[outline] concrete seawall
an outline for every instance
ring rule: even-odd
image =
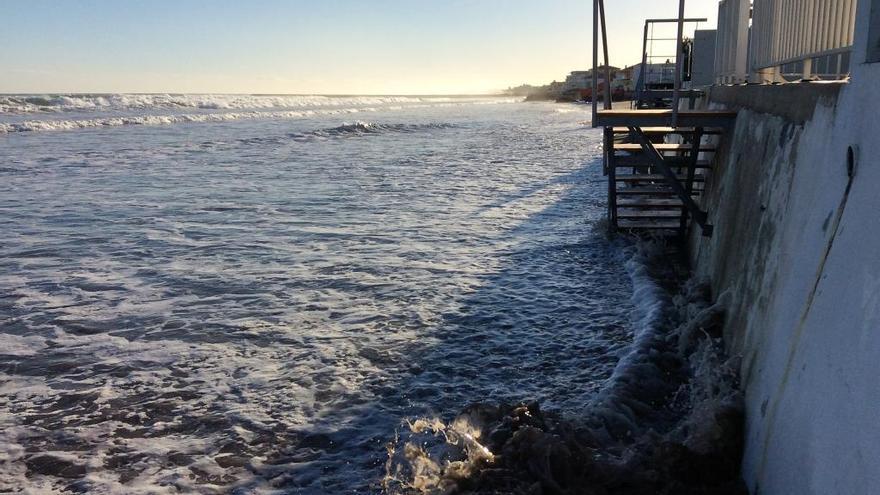
[[[741,378],[746,397],[747,423],[743,476],[752,494],[880,494],[880,192],[880,64],[864,64],[866,41],[857,39],[851,83],[808,83],[777,86],[714,87],[706,103],[711,107],[739,109],[736,128],[725,136],[702,202],[717,230],[711,239],[692,231],[688,245],[695,273],[709,282],[716,297],[727,302],[725,337],[731,353],[741,356]],[[857,36],[867,36],[864,25]]]

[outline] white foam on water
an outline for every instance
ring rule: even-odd
[[[278,111],[312,113],[306,126],[278,125],[257,120],[274,112],[231,111],[245,116],[232,125],[143,130],[134,140],[127,132],[46,134],[0,139],[14,169],[0,172],[0,206],[8,235],[0,245],[0,305],[11,317],[0,320],[0,333],[16,354],[3,356],[1,455],[14,460],[0,467],[0,485],[53,493],[82,488],[93,493],[254,492],[280,490],[290,493],[364,492],[382,476],[383,449],[402,418],[456,410],[476,398],[530,395],[567,410],[578,410],[612,370],[615,356],[625,345],[629,288],[621,265],[605,263],[614,253],[588,229],[604,190],[590,186],[601,174],[591,165],[600,136],[563,121],[548,105],[480,107],[453,101],[391,104],[425,109],[362,118],[379,104]],[[38,452],[76,452],[88,461],[86,475],[66,478],[56,468],[27,465]],[[446,427],[446,433],[482,452],[475,428]],[[224,119],[225,112],[186,110],[182,115]],[[380,132],[386,139],[360,138]]]
[[[0,354],[15,356],[29,356],[37,354],[46,347],[45,339],[38,336],[23,336],[0,333]]]
[[[150,126],[189,123],[216,123],[243,120],[263,119],[268,120],[283,120],[345,114],[372,113],[388,110],[388,108],[371,106],[357,107],[344,107],[333,99],[328,100],[333,100],[333,104],[314,106],[306,110],[266,110],[234,111],[219,113],[191,113],[160,115],[149,114],[145,115],[134,114],[121,116],[105,116],[93,118],[61,119],[46,119],[5,122],[0,121],[0,134],[9,133],[51,131],[65,131],[103,127],[132,126]],[[472,100],[448,102],[449,98],[435,98],[428,101],[438,100],[442,103],[414,104],[408,108],[424,108],[476,104],[491,104],[514,103],[515,99]],[[268,105],[260,108],[270,109],[276,107]],[[426,101],[421,99],[409,99],[415,101]],[[162,106],[149,108],[167,108]],[[394,102],[399,99],[391,98]],[[240,108],[232,106],[227,108]]]
[[[660,265],[667,263],[661,244],[645,240],[628,248],[621,254],[633,283],[633,341],[600,391],[575,415],[540,411],[536,403],[513,406],[480,402],[470,406],[449,423],[437,418],[424,418],[407,423],[389,448],[384,486],[393,494],[484,493],[507,492],[513,486],[550,486],[560,493],[576,493],[585,486],[592,486],[603,493],[663,491],[668,486],[691,490],[686,493],[712,493],[719,486],[726,493],[740,493],[735,467],[739,464],[743,397],[738,388],[738,362],[726,356],[719,332],[726,299],[723,294],[710,306],[705,287],[693,279],[677,287],[674,296],[660,284],[674,282],[676,277]],[[706,473],[702,478],[679,474],[689,460],[713,463],[717,473]]]
[[[499,100],[510,101],[521,101],[521,99],[490,97],[399,96],[341,96],[337,97],[316,95],[174,94],[106,94],[102,95],[69,94],[65,95],[0,95],[0,113],[12,113],[16,114],[102,110],[199,109],[217,110],[252,109],[311,109],[341,107],[369,107],[420,104],[493,103]]]
[[[32,132],[45,131],[65,131],[100,127],[131,126],[149,126],[188,123],[214,123],[248,119],[294,119],[308,117],[315,115],[316,111],[286,111],[270,112],[252,111],[250,112],[239,112],[199,114],[159,115],[146,115],[119,117],[105,117],[86,119],[60,120],[33,120],[11,123],[0,123],[0,133]],[[321,112],[324,114],[357,113],[361,110],[353,108]]]

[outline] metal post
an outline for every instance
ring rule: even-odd
[[[603,135],[603,142],[607,167],[608,185],[608,226],[610,234],[616,232],[617,228],[617,208],[616,185],[616,166],[613,147],[614,139],[612,127],[605,127]]]
[[[695,127],[693,137],[692,146],[690,151],[690,155],[687,160],[687,173],[685,187],[688,196],[693,198],[694,183],[696,168],[699,158],[702,138],[704,129],[701,127]],[[689,214],[688,209],[684,206],[680,220],[681,239],[685,239]]]
[[[593,17],[593,60],[592,83],[592,93],[591,97],[592,111],[592,126],[597,127],[598,102],[597,101],[596,96],[598,92],[598,75],[597,71],[598,61],[598,39],[599,35],[598,31],[599,27],[599,0],[594,0]]]
[[[604,4],[604,0],[599,0],[599,4],[601,25],[603,50],[605,67],[605,78],[606,84],[604,101],[606,110],[610,110],[612,108],[611,99],[611,75],[609,61],[606,24]]]
[[[636,95],[640,107],[645,84],[647,71],[647,50],[649,27],[649,22],[646,20],[644,27],[643,44],[643,53],[641,69],[638,81],[637,82]]]
[[[685,0],[679,0],[679,8],[677,36],[676,59],[676,72],[674,82],[672,118],[672,128],[677,127],[678,115],[678,109],[681,86],[681,72],[683,67],[682,60],[682,50],[685,4]]]

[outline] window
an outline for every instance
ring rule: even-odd
[[[867,57],[866,63],[880,62],[880,0],[872,0],[869,23]]]

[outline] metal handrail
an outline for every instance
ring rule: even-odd
[[[604,4],[604,0],[593,0],[593,59],[591,104],[592,108],[592,124],[595,128],[598,115],[598,104],[599,78],[598,71],[600,26],[605,64],[605,82],[604,109],[611,109],[611,77],[608,50]],[[689,22],[705,22],[707,19],[688,19],[684,17],[685,9],[685,0],[679,0],[679,8],[678,17],[674,19],[649,19],[645,21],[645,35],[643,41],[643,49],[642,68],[639,75],[638,92],[644,83],[647,73],[647,40],[648,26],[652,23],[668,23],[675,22],[677,26],[676,47],[676,66],[673,91],[672,126],[676,127],[678,118],[678,108],[680,101],[682,86],[683,54],[683,39],[684,23]]]
[[[670,56],[648,55],[648,41],[652,42],[659,39],[649,37],[649,32],[653,24],[672,23],[680,24],[706,22],[707,18],[684,18],[682,12],[682,17],[678,19],[646,19],[644,26],[642,60],[642,68],[639,72],[639,76],[636,83],[635,92],[637,100],[643,101],[646,94],[651,92],[645,88],[651,82],[650,73],[650,60],[656,58],[676,58],[676,67],[668,71],[671,75],[671,79],[674,86],[678,81],[678,90],[673,90],[673,95],[678,94],[680,98],[682,92],[681,83],[683,52],[683,33],[678,33],[676,38],[659,38],[668,41],[677,41],[676,55]],[[660,77],[660,82],[664,81],[666,74],[666,70],[661,70]]]

